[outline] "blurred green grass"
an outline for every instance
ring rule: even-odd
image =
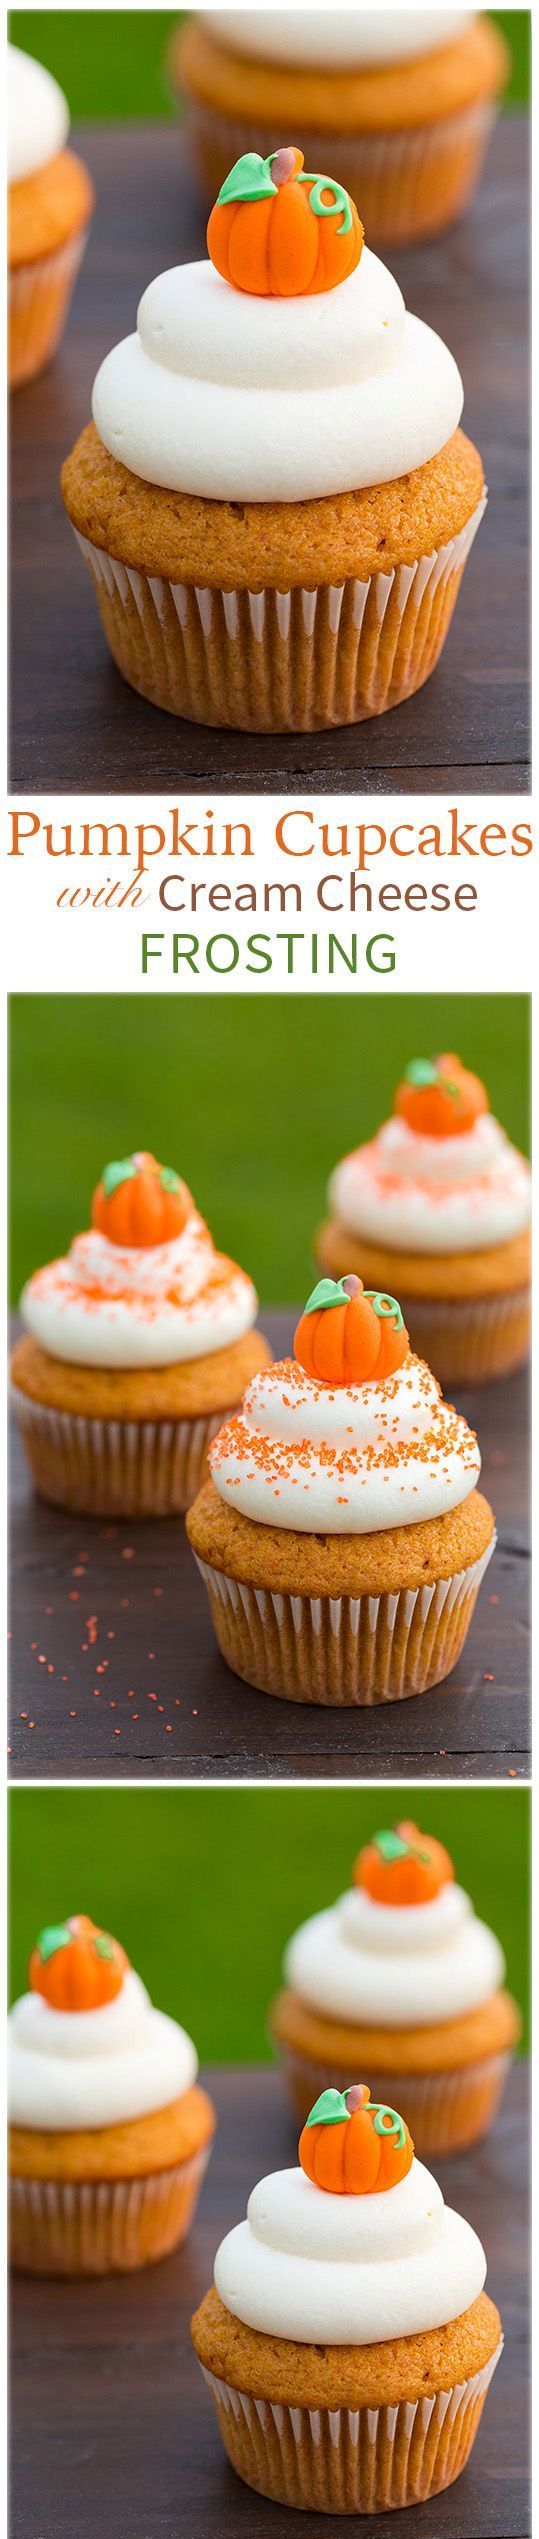
[[[202,1788],[18,1788],[10,1794],[10,1999],[25,1989],[27,1959],[40,1928],[82,1910],[121,1939],[156,2003],[180,2019],[195,2037],[202,2061],[267,2060],[266,2010],[279,1980],[284,1943],[300,1921],[335,1899],[349,1883],[354,1856],[371,1834],[406,1814],[447,1843],[460,1882],[473,1899],[475,1909],[499,1935],[507,1959],[507,1980],[527,2016],[529,1974],[530,1793],[525,1789],[429,1789],[402,1785],[381,1790]]]
[[[395,1083],[411,1055],[455,1049],[487,1082],[492,1108],[518,1145],[529,1148],[529,1000],[522,996],[469,995],[365,997],[271,995],[259,998],[210,996],[15,996],[10,999],[10,1297],[15,1304],[25,1277],[40,1264],[66,1249],[74,1233],[88,1225],[91,1193],[106,1161],[146,1146],[183,1174],[219,1245],[251,1271],[264,1304],[300,1301],[312,1283],[311,1237],[323,1211],[327,1176],[341,1154],[373,1132],[390,1109]]]
[[[97,11],[73,7],[60,10],[14,10],[9,13],[9,30],[12,40],[46,64],[64,87],[74,120],[153,118],[171,118],[177,111],[168,86],[165,63],[169,34],[187,12],[138,9]],[[523,104],[528,100],[530,85],[530,10],[492,10],[507,37],[512,58],[511,80],[506,96],[506,104]]]

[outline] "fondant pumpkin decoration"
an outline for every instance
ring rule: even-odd
[[[312,2109],[300,2138],[299,2157],[304,2172],[311,2182],[332,2193],[360,2195],[383,2192],[397,2185],[410,2170],[415,2148],[407,2126],[396,2111],[380,2103],[371,2101],[368,2086],[358,2083],[342,2093],[333,2088],[325,2090]]]
[[[294,147],[280,149],[265,159],[251,151],[239,159],[224,182],[207,226],[208,254],[221,277],[237,289],[256,296],[288,298],[326,292],[343,282],[360,262],[364,233],[355,206],[342,186],[331,179],[305,173],[301,150]]]
[[[458,1058],[450,1053],[431,1059],[416,1059],[411,1061],[397,1090],[395,1101],[395,1111],[417,1135],[441,1139],[467,1133],[472,1129],[478,1117],[487,1112],[489,1107],[486,1089],[479,1078],[464,1068]]]
[[[172,1168],[160,1165],[151,1154],[141,1151],[121,1161],[107,1164],[92,1199],[92,1225],[113,1243],[121,1247],[142,1249],[165,1244],[175,1239],[184,1229],[190,1210],[190,1198],[185,1185]]]
[[[365,1290],[360,1279],[351,1274],[338,1281],[322,1278],[311,1295],[295,1332],[294,1351],[297,1361],[314,1380],[337,1387],[373,1381],[382,1382],[394,1373],[404,1361],[410,1346],[400,1306],[394,1297],[375,1291]]]
[[[65,2012],[83,2012],[100,2008],[113,2000],[120,1991],[129,1961],[121,1945],[84,1915],[70,1917],[65,1923],[45,1928],[40,1935],[30,1959],[28,1974],[30,1988],[41,1994],[50,2007]]]
[[[424,1835],[412,1821],[404,1820],[393,1829],[381,1832],[359,1853],[353,1872],[354,1884],[366,1891],[375,1902],[389,1906],[404,1907],[424,1904],[434,1899],[446,1885],[454,1880],[453,1864],[445,1847],[432,1836]]]

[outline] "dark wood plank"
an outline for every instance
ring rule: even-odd
[[[525,790],[528,785],[529,614],[527,496],[528,456],[528,203],[526,118],[512,114],[498,124],[479,196],[465,221],[442,241],[391,258],[410,307],[445,333],[463,373],[466,428],[481,448],[490,489],[489,509],[465,576],[457,615],[438,671],[419,695],[399,710],[353,730],[289,738],[218,733],[177,722],[136,698],[113,667],[99,632],[95,602],[57,491],[60,464],[89,415],[91,386],[98,364],[112,344],[133,328],[138,297],[158,270],[204,252],[204,212],[191,183],[185,140],[174,126],[86,127],[77,137],[95,175],[98,209],[67,336],[51,370],[12,399],[12,579],[11,782],[13,791],[143,792],[188,786],[194,791],[296,792],[301,789],[424,792]]]
[[[243,2217],[249,2192],[257,2177],[294,2159],[294,2139],[283,2105],[279,2078],[268,2070],[217,2070],[206,2076],[218,2107],[219,2130],[194,2229],[185,2249],[148,2273],[84,2286],[17,2280],[13,2291],[11,2389],[12,2433],[11,2539],[103,2539],[175,2539],[179,2530],[194,2539],[271,2539],[296,2539],[298,2514],[275,2510],[239,2483],[224,2459],[209,2397],[189,2343],[189,2318],[211,2279],[215,2250],[226,2229]],[[528,2330],[527,2071],[522,2063],[514,2069],[496,2131],[476,2152],[438,2164],[445,2200],[465,2214],[483,2240],[488,2260],[488,2286],[502,2314],[506,2345],[469,2465],[455,2486],[430,2504],[398,2515],[398,2539],[420,2539],[526,2539],[529,2528],[528,2445]],[[320,2539],[321,2517],[305,2513],[300,2520],[304,2539]],[[382,2514],[375,2519],[376,2539],[394,2539],[395,2517]]]
[[[427,1777],[521,1777],[529,1768],[528,1385],[526,1375],[459,1396],[459,1405],[480,1436],[484,1485],[497,1513],[498,1541],[461,1660],[446,1687],[406,1702],[357,1713],[305,1709],[252,1691],[228,1671],[216,1648],[204,1590],[180,1522],[108,1527],[50,1509],[33,1495],[18,1437],[12,1443],[11,1518],[10,1768],[12,1777],[137,1775],[362,1778]],[[295,1317],[293,1312],[261,1315],[277,1356],[289,1350]]]

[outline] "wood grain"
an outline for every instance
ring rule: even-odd
[[[410,308],[447,335],[465,384],[465,425],[481,450],[490,491],[489,508],[466,572],[455,621],[437,673],[409,704],[365,725],[327,735],[269,737],[213,732],[171,719],[133,695],[112,664],[99,629],[95,600],[58,492],[59,466],[89,415],[92,382],[99,363],[114,342],[133,329],[138,298],[158,271],[204,251],[204,215],[190,176],[186,142],[175,126],[84,127],[75,135],[95,177],[98,209],[66,336],[53,367],[12,399],[11,518],[11,786],[15,792],[153,793],[173,789],[295,793],[299,790],[425,793],[521,792],[529,787],[528,384],[528,202],[526,118],[512,113],[498,124],[479,195],[466,219],[443,240],[390,258]]]

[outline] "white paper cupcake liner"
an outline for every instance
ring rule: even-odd
[[[496,1538],[494,1534],[482,1557],[447,1581],[375,1597],[342,1598],[291,1596],[252,1586],[217,1570],[195,1555],[209,1596],[216,1635],[224,1657],[234,1671],[258,1689],[292,1700],[320,1705],[363,1706],[405,1698],[440,1682],[451,1670],[459,1654]]]
[[[209,2145],[191,2159],[140,2179],[91,2182],[47,2181],[11,2178],[9,2182],[9,2217],[10,2261],[15,2271],[57,2276],[89,2275],[128,2271],[163,2258],[185,2236],[192,2219],[209,2156]]]
[[[478,181],[496,112],[494,104],[483,100],[420,128],[378,133],[302,132],[302,140],[307,166],[329,170],[356,201],[369,245],[404,243],[417,237],[437,234],[463,212]],[[274,145],[274,136],[263,123],[225,117],[198,100],[187,100],[188,129],[207,192],[213,197],[234,163],[247,150],[265,155]]]
[[[207,1476],[207,1457],[210,1444],[222,1424],[223,1412],[190,1419],[123,1421],[88,1417],[57,1411],[31,1400],[18,1386],[10,1384],[10,1400],[39,1493],[59,1506],[81,1513],[132,1518],[180,1514],[188,1508]]]
[[[239,729],[298,731],[343,726],[378,715],[419,689],[435,665],[448,627],[463,570],[486,505],[486,490],[462,530],[441,548],[388,572],[313,589],[299,588],[227,591],[151,577],[114,557],[75,530],[95,590],[103,626],[115,661],[130,684],[160,708],[198,723]]]
[[[76,278],[85,250],[88,233],[87,229],[74,235],[56,253],[10,268],[8,282],[9,382],[14,387],[38,374],[54,355],[65,322]]]
[[[466,2464],[479,2422],[487,2391],[502,2350],[503,2340],[482,2370],[447,2391],[415,2401],[377,2408],[322,2410],[276,2404],[240,2391],[201,2366],[214,2402],[224,2445],[233,2467],[247,2484],[271,2499],[296,2507],[338,2513],[372,2513],[421,2502],[453,2482]]]
[[[529,1353],[531,1330],[531,1287],[492,1296],[444,1300],[425,1298],[404,1298],[403,1305],[412,1348],[419,1356],[424,1357],[441,1383],[485,1382],[513,1371],[527,1360]]]
[[[509,2052],[486,2055],[477,2062],[439,2073],[377,2072],[369,2061],[368,2077],[372,2100],[397,2105],[412,2135],[416,2154],[421,2157],[455,2152],[482,2138],[495,2120],[512,2057]],[[328,2061],[314,2060],[288,2043],[276,2041],[295,2121],[304,2123],[319,2094],[327,2087],[341,2087],[364,2074]]]

